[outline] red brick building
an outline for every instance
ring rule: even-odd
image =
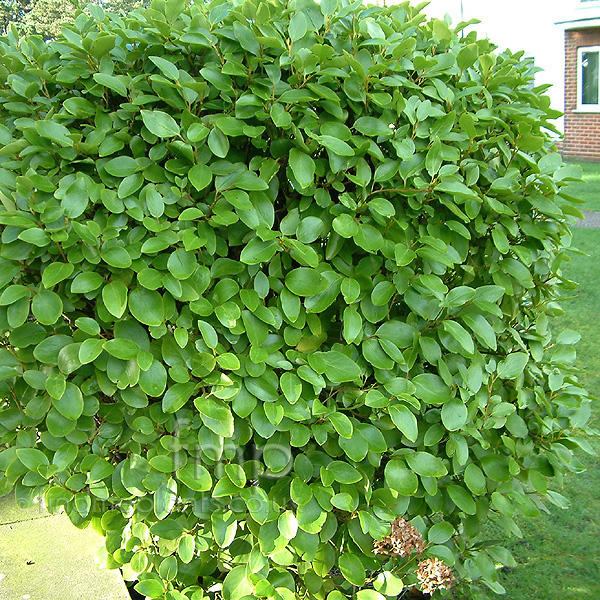
[[[577,7],[572,11],[569,19],[558,23],[564,27],[565,55],[565,130],[561,150],[562,156],[600,162],[600,0],[577,0]]]

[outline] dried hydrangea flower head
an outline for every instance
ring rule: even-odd
[[[419,581],[421,589],[424,593],[431,594],[438,589],[449,589],[455,579],[451,572],[451,569],[437,558],[433,557],[419,562],[418,567],[415,573]]]
[[[424,543],[421,535],[416,528],[408,521],[403,518],[398,518],[391,523],[391,533],[380,541],[374,541],[374,550],[375,554],[383,554],[403,557],[408,555],[413,552],[420,554],[424,551]]]

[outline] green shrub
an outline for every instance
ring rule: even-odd
[[[490,43],[426,18],[407,4],[383,9],[335,0],[221,2],[185,7],[183,0],[155,0],[150,9],[121,18],[92,7],[52,43],[11,34],[1,39],[0,148],[0,327],[3,333],[0,354],[0,488],[25,502],[42,493],[52,511],[61,506],[79,528],[90,524],[106,535],[107,558],[149,598],[294,598],[379,600],[416,584],[429,591],[455,577],[458,591],[480,581],[499,591],[494,565],[511,561],[507,552],[481,537],[487,520],[500,522],[507,533],[518,533],[514,515],[536,516],[545,500],[562,505],[563,497],[547,488],[548,480],[579,467],[572,455],[589,416],[589,400],[572,367],[576,334],[551,335],[549,325],[560,289],[573,287],[560,276],[575,210],[561,189],[577,172],[561,163],[544,132],[555,115],[541,89],[532,87],[531,67],[521,54],[496,54]]]

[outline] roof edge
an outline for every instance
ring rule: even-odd
[[[600,27],[600,16],[592,18],[588,17],[584,17],[577,19],[571,19],[562,21],[558,21],[553,24],[557,25],[561,25],[564,29],[585,28],[595,28]]]

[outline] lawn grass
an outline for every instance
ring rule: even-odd
[[[549,514],[544,514],[537,519],[518,521],[525,537],[508,544],[517,562],[517,567],[501,574],[501,583],[507,590],[506,600],[600,600],[600,458],[579,453],[587,470],[580,474],[569,474],[558,491],[571,500],[571,508],[565,511],[551,505]],[[580,283],[573,300],[562,303],[566,315],[556,319],[554,325],[557,330],[570,329],[578,331],[583,337],[577,348],[579,365],[582,371],[582,379],[591,393],[600,397],[600,229],[579,229],[574,232],[574,245],[587,253],[589,257],[575,255],[565,270],[567,277]],[[600,416],[600,401],[593,409],[593,421],[597,427]],[[593,445],[600,454],[600,440],[592,440]],[[490,593],[490,599],[499,597]]]
[[[600,163],[595,163],[578,162],[583,171],[583,182],[571,184],[567,190],[569,194],[584,199],[585,203],[577,206],[580,210],[600,211]]]

